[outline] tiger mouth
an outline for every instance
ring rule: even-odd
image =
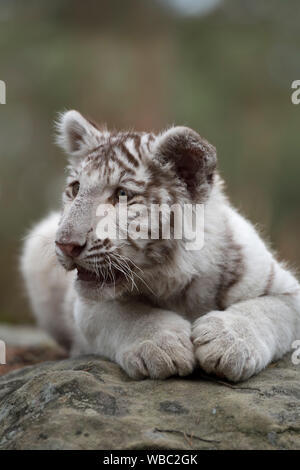
[[[80,266],[76,266],[77,272],[77,280],[88,283],[92,283],[96,284],[100,286],[115,286],[124,280],[125,278],[124,274],[120,271],[116,269],[113,269],[104,273],[97,273],[94,271],[87,270],[87,269]]]

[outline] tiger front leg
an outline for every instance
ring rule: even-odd
[[[88,311],[84,304],[76,312],[75,317],[77,328],[84,337],[85,343],[89,345],[90,350],[97,354],[102,355],[119,364],[129,376],[135,379],[151,378],[156,379],[163,379],[175,375],[185,376],[192,372],[196,363],[193,345],[191,339],[191,323],[173,312],[160,309],[156,309],[138,302],[130,302],[123,303],[116,301],[111,301],[103,303],[100,308],[96,303],[94,307],[89,306]]]
[[[233,382],[245,380],[261,371],[272,361],[278,359],[291,349],[292,342],[296,339],[300,328],[300,304],[299,295],[266,296],[237,303],[223,311],[213,311],[198,319],[194,324],[192,330],[192,338],[195,348],[195,354],[199,364],[207,372],[225,378]]]

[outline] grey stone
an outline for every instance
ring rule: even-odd
[[[208,377],[197,370],[191,377],[183,378],[174,377],[164,381],[133,381],[115,364],[95,356],[41,363],[14,371],[0,377],[0,449],[212,449],[300,449],[300,366],[292,365],[291,356],[287,355],[283,360],[269,367],[258,375],[243,383],[234,385]]]

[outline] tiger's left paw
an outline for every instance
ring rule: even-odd
[[[192,330],[192,339],[195,349],[195,355],[202,369],[207,373],[216,375],[234,382],[245,380],[262,370],[271,360],[271,355],[269,349],[263,340],[259,339],[255,333],[255,328],[250,323],[248,319],[241,315],[233,315],[227,312],[216,311],[199,318],[194,324]]]

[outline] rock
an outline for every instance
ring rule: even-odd
[[[37,364],[41,362],[62,359],[68,357],[65,351],[58,347],[45,346],[41,345],[42,346],[32,346],[34,347],[26,346],[7,346],[6,351],[6,365],[0,365],[0,376],[29,365]]]
[[[269,367],[259,375],[241,384],[233,385],[203,375],[198,371],[188,378],[173,378],[163,381],[133,381],[116,365],[101,358],[92,356],[43,363],[23,368],[0,377],[0,449],[173,449],[300,449],[300,366],[293,365],[289,354],[285,359]]]

